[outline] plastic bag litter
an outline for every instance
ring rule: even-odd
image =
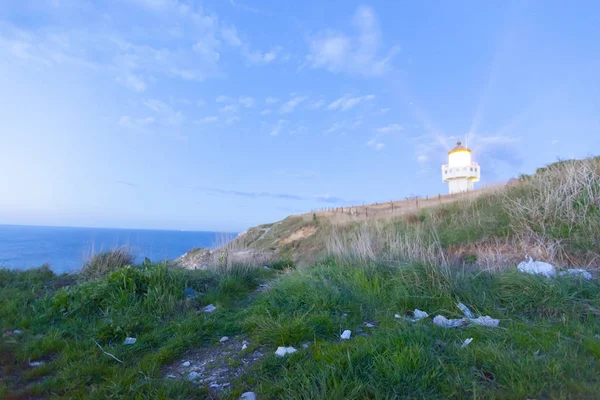
[[[349,330],[344,330],[340,337],[341,339],[345,340],[349,340],[351,336],[351,331]]]
[[[44,365],[44,361],[32,361],[34,362],[29,362],[29,366],[34,367],[36,367]]]
[[[126,337],[123,343],[125,345],[135,344],[137,340],[136,338]]]
[[[226,336],[224,336],[220,338],[220,342],[223,343],[228,341],[230,339]]]
[[[397,319],[401,319],[403,317],[401,315],[397,314],[396,314],[393,316]]]
[[[463,313],[466,317],[470,319],[474,319],[475,317],[468,307],[462,303],[459,302],[457,305],[458,307]]]
[[[419,320],[429,317],[429,315],[427,312],[419,310],[420,309],[415,309],[414,312],[414,319],[418,321]]]
[[[477,325],[488,327],[498,327],[500,322],[498,319],[494,319],[488,316],[483,316],[481,317],[476,318],[469,320],[473,323]]]
[[[556,273],[555,267],[551,264],[545,262],[539,261],[535,261],[528,255],[526,255],[526,261],[520,262],[517,268],[520,272],[537,275],[542,275],[548,277],[555,277]]]
[[[279,347],[278,347],[275,353],[276,355],[280,357],[284,357],[285,355],[295,353],[297,350],[293,347],[289,347],[281,346]]]
[[[433,323],[436,325],[447,328],[452,328],[465,326],[469,323],[467,319],[466,318],[456,319],[448,319],[442,315],[438,315],[433,319]]]
[[[365,322],[365,326],[368,328],[372,328],[376,326],[375,325],[371,323],[367,322]]]
[[[586,280],[590,280],[593,278],[592,277],[591,273],[583,269],[578,268],[574,268],[572,269],[568,269],[565,271],[560,272],[559,275],[562,276],[569,275],[576,278],[581,278]]]
[[[464,348],[470,344],[473,340],[473,338],[467,338],[463,343],[461,346],[461,348]]]
[[[212,304],[209,305],[205,307],[204,308],[204,312],[210,313],[216,310],[216,307]]]

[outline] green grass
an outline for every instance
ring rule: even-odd
[[[95,280],[81,282],[77,277],[55,276],[47,267],[23,272],[0,270],[0,325],[3,333],[0,344],[0,398],[54,397],[83,399],[130,398],[204,398],[207,392],[188,383],[162,379],[161,367],[181,355],[186,349],[210,344],[224,334],[232,335],[241,331],[242,327],[237,316],[240,301],[256,288],[259,278],[270,273],[256,268],[231,268],[226,271],[190,271],[172,268],[159,264],[147,264],[142,266],[124,267]],[[186,299],[183,291],[187,286],[199,292],[197,299]],[[203,313],[202,307],[212,303],[218,308],[214,313]],[[126,346],[122,344],[126,336],[138,338],[135,344]],[[28,368],[29,361],[45,361],[44,367]],[[8,336],[3,332],[19,328],[25,334]],[[102,352],[95,342],[124,363],[122,364]]]
[[[0,398],[139,399],[178,399],[209,398],[209,392],[186,381],[163,379],[162,367],[179,359],[187,349],[214,346],[220,336],[242,335],[249,338],[252,348],[262,346],[267,356],[231,383],[233,390],[223,397],[235,399],[247,389],[258,393],[260,399],[467,398],[595,398],[600,391],[600,284],[597,280],[547,279],[521,274],[513,270],[494,274],[462,270],[448,270],[426,265],[358,265],[329,261],[301,270],[280,272],[243,267],[217,271],[188,271],[155,264],[121,268],[97,280],[82,281],[73,276],[56,276],[45,267],[24,272],[0,270],[0,325],[3,329],[22,329],[23,336],[2,336],[0,351]],[[456,302],[464,302],[475,313],[501,319],[500,328],[473,327],[449,330],[432,325],[433,316],[462,317]],[[393,317],[416,308],[429,312],[431,318],[415,323]],[[271,278],[280,273],[271,290],[258,295],[254,291],[260,279]],[[294,346],[300,351],[283,359],[273,354],[277,346]],[[339,341],[341,330],[362,328],[367,334],[365,338],[354,332],[350,341]],[[183,291],[187,286],[201,293],[196,300],[186,299]],[[201,311],[203,305],[215,304],[218,310],[210,315]],[[125,347],[122,343],[126,336],[138,338],[136,344]],[[28,361],[45,360],[43,367],[29,368]],[[123,365],[101,351],[94,342],[122,361]],[[376,321],[376,328],[365,328],[364,321]],[[459,347],[469,337],[475,339],[467,348]]]

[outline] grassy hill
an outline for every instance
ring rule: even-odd
[[[78,275],[55,275],[46,267],[23,272],[0,270],[0,398],[5,399],[238,399],[243,392],[254,391],[259,399],[368,399],[406,398],[447,399],[595,399],[600,391],[600,286],[597,269],[600,250],[600,160],[588,159],[552,165],[514,184],[436,205],[432,203],[407,212],[388,209],[363,214],[338,210],[291,217],[283,221],[254,228],[221,249],[192,251],[184,261],[193,263],[194,256],[204,262],[203,269],[188,269],[165,263],[134,265],[122,250],[95,256]],[[591,280],[567,276],[548,278],[523,274],[514,268],[525,252],[561,266],[583,266],[594,273]],[[467,320],[457,303],[462,302],[476,315],[499,319],[499,327],[483,327]],[[434,324],[437,315],[461,320],[461,327],[447,328]],[[292,346],[298,351],[281,358],[274,354],[278,346]],[[415,321],[415,308],[427,312],[429,317]],[[339,338],[344,330],[352,331],[349,341]],[[135,344],[125,344],[125,338],[136,338]]]

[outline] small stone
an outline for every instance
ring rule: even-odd
[[[265,265],[264,268],[266,270],[270,270],[271,268]]]
[[[344,330],[340,337],[343,340],[349,340],[351,336],[351,331],[349,330]]]
[[[297,350],[293,347],[285,347],[279,346],[281,347],[278,347],[275,353],[277,356],[282,357],[288,354],[291,354],[296,352]]]
[[[34,362],[29,362],[29,366],[34,367],[38,367],[44,365],[44,361],[32,361]]]
[[[191,363],[190,361],[186,361],[182,363],[182,366],[184,367],[188,367],[192,364]]]
[[[244,343],[242,344],[242,348],[240,349],[245,350],[247,349],[247,345],[248,344]]]
[[[204,308],[204,312],[211,313],[216,310],[216,307],[212,304],[209,305],[205,307]]]
[[[309,347],[310,343],[307,342],[307,343],[302,344],[302,347],[305,348],[305,349]]]
[[[188,376],[188,380],[193,381],[199,379],[201,376],[201,374],[196,372],[190,372]]]
[[[366,337],[367,335],[362,328],[357,328],[355,331],[355,333],[361,336]]]
[[[365,322],[365,326],[368,328],[372,328],[376,326],[375,325],[371,323],[367,322]]]
[[[221,337],[220,342],[223,343],[228,341],[230,339],[226,336],[222,336],[224,337]]]
[[[176,379],[176,375],[170,374],[169,375],[168,373],[167,378],[172,379]]]
[[[123,343],[124,345],[128,345],[135,344],[137,340],[136,338],[126,337],[126,338]]]
[[[397,314],[396,314],[393,316],[397,319],[401,319],[403,317],[401,315]]]
[[[256,394],[257,393],[251,392],[244,392],[239,399],[240,400],[255,400],[257,399]]]

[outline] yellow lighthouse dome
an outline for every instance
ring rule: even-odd
[[[458,141],[456,147],[452,149],[448,152],[448,155],[455,153],[462,152],[471,152],[471,150],[467,148],[462,145],[461,141]]]

